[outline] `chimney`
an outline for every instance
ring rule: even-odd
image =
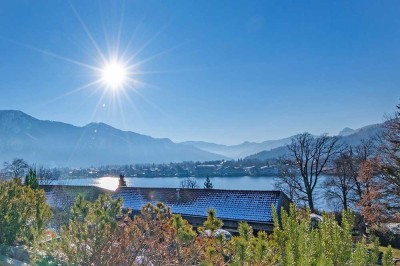
[[[178,187],[176,190],[176,196],[178,202],[180,199],[180,190]]]
[[[126,183],[125,179],[123,174],[120,174],[119,179],[119,187],[126,187],[127,186]]]

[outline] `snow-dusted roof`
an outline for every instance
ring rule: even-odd
[[[76,197],[80,194],[84,196],[86,200],[94,201],[100,194],[109,193],[111,191],[94,186],[79,186],[57,185],[44,185],[40,187],[45,190],[46,196],[46,200],[49,205],[54,208],[58,208],[67,209],[71,207],[74,202]]]
[[[84,194],[86,199],[93,200],[101,193],[111,193],[113,198],[123,198],[123,208],[129,208],[137,212],[141,211],[142,206],[150,202],[154,204],[158,202],[162,202],[171,208],[172,212],[185,216],[200,217],[207,217],[207,209],[215,209],[218,218],[226,220],[256,222],[257,223],[272,223],[272,207],[275,206],[279,211],[281,207],[287,209],[289,204],[289,200],[283,192],[277,191],[259,191],[237,190],[203,189],[150,188],[126,187],[119,188],[115,191],[108,191],[97,187],[85,186],[67,186],[49,185],[47,186],[42,186],[45,190],[48,204],[53,207],[70,207],[78,194]]]
[[[228,220],[268,223],[272,223],[272,205],[279,210],[283,203],[286,207],[289,201],[284,193],[277,191],[255,191],[233,190],[205,189],[185,189],[163,188],[149,188],[123,187],[113,192],[113,197],[120,197],[124,200],[123,207],[128,208],[136,211],[140,211],[142,206],[149,202],[153,203],[162,202],[171,208],[172,212],[187,216],[207,217],[207,209],[215,209],[218,218]]]

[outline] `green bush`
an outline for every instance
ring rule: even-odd
[[[35,190],[28,186],[23,186],[20,179],[17,178],[10,181],[0,183],[0,244],[11,245],[24,245],[33,246],[34,242],[39,239],[43,235],[46,223],[50,219],[51,215],[50,207],[46,203],[45,191],[41,190]]]

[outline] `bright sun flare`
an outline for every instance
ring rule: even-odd
[[[128,79],[128,72],[126,67],[122,64],[116,61],[114,61],[105,65],[105,66],[102,70],[101,77],[102,81],[109,87],[114,90],[122,88],[124,84]]]

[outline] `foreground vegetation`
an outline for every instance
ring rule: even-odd
[[[208,210],[208,217],[203,226],[196,230],[179,215],[171,213],[170,209],[160,202],[155,206],[149,204],[143,206],[141,214],[133,217],[129,212],[122,212],[122,199],[112,199],[110,195],[102,195],[94,202],[87,201],[81,196],[77,197],[71,209],[70,218],[62,227],[59,233],[49,231],[44,227],[51,217],[49,207],[45,202],[44,190],[38,189],[30,176],[24,184],[18,179],[0,183],[0,210],[4,215],[0,216],[0,243],[4,245],[25,245],[30,252],[32,264],[43,265],[376,265],[379,261],[384,265],[393,265],[393,253],[390,246],[379,260],[379,243],[377,239],[369,247],[364,239],[354,244],[352,237],[352,230],[355,216],[349,211],[344,211],[339,224],[332,215],[324,214],[323,220],[317,223],[311,219],[309,211],[297,210],[292,205],[289,212],[282,212],[280,220],[274,212],[274,231],[270,234],[259,232],[255,235],[251,227],[246,223],[240,223],[238,230],[239,234],[228,240],[222,232],[223,222],[217,218],[213,210]]]

